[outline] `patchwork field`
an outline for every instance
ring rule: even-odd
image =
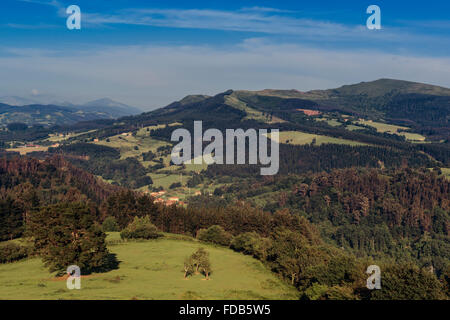
[[[56,277],[47,271],[40,259],[36,258],[9,264],[0,265],[0,299],[164,299],[174,300],[181,299],[298,299],[297,293],[294,288],[284,283],[268,270],[261,262],[248,256],[231,251],[230,249],[201,244],[186,237],[187,241],[177,235],[166,235],[174,239],[165,239],[137,242],[120,242],[118,233],[111,233],[108,237],[110,251],[115,254],[120,262],[119,269],[101,274],[94,274],[82,277],[80,290],[68,290],[64,279]],[[211,280],[206,281],[202,275],[196,275],[184,280],[182,271],[184,258],[200,247],[205,247],[209,253],[212,269]]]
[[[155,152],[160,147],[168,145],[165,141],[157,140],[149,136],[134,136],[130,134],[125,134],[123,135],[118,135],[110,137],[93,143],[97,144],[111,147],[116,148],[120,151],[121,159],[125,159],[130,157],[137,158],[141,160],[142,153],[150,151]]]

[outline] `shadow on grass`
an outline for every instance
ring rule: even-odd
[[[83,275],[89,275],[93,273],[105,273],[110,271],[119,269],[119,266],[121,262],[117,259],[117,255],[113,253],[108,253],[106,257],[105,262],[102,266],[98,267],[95,267],[87,269],[83,269],[82,272]]]

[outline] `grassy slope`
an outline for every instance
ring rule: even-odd
[[[0,299],[166,299],[297,299],[296,290],[282,282],[257,260],[232,251],[228,249],[202,244],[197,242],[174,239],[162,239],[154,241],[120,243],[109,246],[111,252],[116,254],[120,264],[120,268],[103,274],[94,274],[81,280],[81,290],[67,290],[65,281],[55,279],[42,264],[41,260],[37,258],[0,266]],[[184,280],[182,270],[184,258],[201,246],[205,247],[210,253],[210,259],[213,269],[210,281],[206,281],[199,275]],[[113,232],[108,239],[118,239],[118,234]]]
[[[367,144],[355,141],[354,141],[326,136],[294,131],[279,132],[279,139],[280,143],[286,143],[287,140],[289,140],[289,144],[300,145],[308,144],[312,142],[315,137],[316,140],[316,144],[319,145],[326,143],[342,144],[355,145],[367,145]]]
[[[422,135],[416,133],[404,132],[398,132],[398,130],[407,130],[411,128],[394,125],[379,122],[367,121],[363,120],[365,121],[358,121],[357,123],[373,127],[379,132],[383,133],[386,132],[393,134],[402,135],[403,137],[404,135],[407,140],[420,141],[425,141],[426,138]]]

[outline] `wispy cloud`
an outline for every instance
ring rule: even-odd
[[[271,34],[296,34],[307,33],[313,35],[318,35],[322,34],[335,35],[357,30],[355,27],[348,27],[344,25],[330,22],[299,18],[274,14],[281,12],[271,8],[259,9],[251,10],[229,11],[206,9],[131,9],[123,10],[118,13],[106,15],[104,14],[95,14],[85,13],[87,23],[100,24],[128,24],[178,28],[208,29],[249,32],[257,32]]]
[[[41,5],[48,6],[55,8],[57,12],[58,16],[64,16],[65,14],[65,8],[63,4],[60,1],[56,0],[15,0],[19,2],[23,2]]]
[[[30,30],[47,29],[55,28],[57,27],[56,25],[46,24],[23,24],[9,23],[4,25],[5,26],[9,28],[16,29]]]
[[[299,43],[305,41],[325,45],[345,43],[346,47],[364,48],[373,47],[381,48],[390,46],[388,50],[412,50],[423,51],[427,48],[441,48],[440,51],[446,51],[450,46],[450,36],[447,32],[434,33],[435,30],[446,30],[450,28],[448,21],[397,21],[397,27],[384,25],[382,30],[368,30],[365,26],[366,13],[361,11],[361,24],[345,24],[327,20],[307,18],[302,17],[299,12],[269,7],[255,6],[232,11],[213,9],[185,9],[133,8],[101,13],[95,12],[87,12],[82,9],[82,22],[83,28],[90,28],[120,25],[130,25],[169,28],[232,31],[250,34],[254,33],[273,37],[284,36],[289,37],[290,41]],[[59,0],[16,0],[19,1],[33,3],[54,7],[58,16],[67,17],[64,6]],[[434,50],[431,54],[437,54],[438,50]],[[429,32],[421,32],[425,30]]]
[[[325,44],[345,42],[347,46],[364,47],[364,46],[383,47],[390,44],[395,46],[399,49],[410,47],[422,48],[429,47],[442,47],[442,43],[450,43],[450,36],[446,34],[421,33],[419,27],[412,31],[413,25],[407,23],[403,26],[396,27],[384,26],[382,30],[368,30],[364,24],[366,16],[361,15],[361,25],[343,24],[325,20],[301,18],[293,14],[283,14],[285,11],[272,8],[254,7],[235,11],[204,9],[128,9],[109,14],[89,13],[83,13],[83,22],[90,26],[97,25],[107,25],[122,24],[172,28],[193,29],[220,30],[262,34],[275,37],[279,35],[288,36],[293,42],[310,41]],[[441,27],[447,24],[435,22]]]

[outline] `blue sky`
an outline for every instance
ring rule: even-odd
[[[271,1],[166,1],[28,0],[2,0],[0,6],[0,68],[2,75],[0,82],[0,96],[48,95],[78,103],[97,98],[106,97],[147,109],[163,106],[188,94],[202,93],[213,94],[230,89],[294,88],[299,90],[322,89],[385,77],[424,82],[450,87],[450,1],[444,1]],[[79,5],[82,13],[82,30],[67,30],[65,9],[72,4]],[[365,25],[368,15],[365,8],[376,3],[381,9],[382,30],[368,30]]]

